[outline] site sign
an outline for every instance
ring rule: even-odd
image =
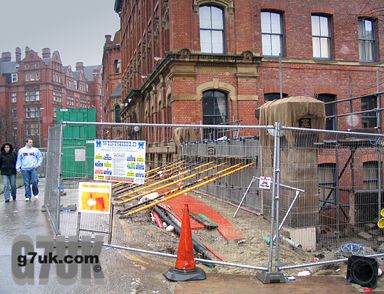
[[[118,182],[123,182],[139,184],[143,184],[145,179],[145,161],[146,145],[145,141],[131,140],[102,140],[96,139],[94,143],[94,180]]]
[[[109,214],[111,210],[111,183],[101,182],[79,182],[79,212],[85,212],[96,213]]]

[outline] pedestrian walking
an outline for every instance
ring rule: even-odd
[[[37,168],[41,165],[42,161],[42,155],[39,149],[33,147],[33,140],[29,138],[25,140],[26,145],[19,150],[17,158],[16,169],[19,173],[21,171],[23,179],[25,190],[25,201],[30,201],[33,193],[34,198],[38,199],[39,190],[38,187],[38,179]],[[32,186],[32,194],[31,192],[31,185]]]
[[[14,202],[16,199],[16,166],[17,156],[12,145],[9,143],[4,143],[0,149],[0,167],[4,189],[4,196],[6,204],[10,201],[10,196],[12,196]]]

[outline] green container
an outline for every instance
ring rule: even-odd
[[[85,178],[83,177],[93,178],[94,146],[93,142],[96,137],[96,125],[65,125],[64,130],[62,152],[62,177],[65,178]],[[83,108],[81,109],[57,109],[56,112],[57,124],[59,124],[63,121],[78,122],[96,122],[96,108]]]

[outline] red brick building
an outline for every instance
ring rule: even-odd
[[[266,101],[279,97],[280,87],[279,55],[281,54],[282,82],[282,96],[306,96],[315,97],[326,102],[335,101],[340,102],[327,105],[327,128],[342,130],[354,128],[375,128],[381,130],[383,125],[382,112],[361,113],[351,125],[350,120],[338,114],[365,111],[378,108],[383,102],[381,96],[375,94],[381,90],[384,77],[381,69],[384,56],[382,0],[368,1],[331,2],[323,0],[299,2],[294,1],[206,0],[171,0],[137,1],[115,0],[115,10],[121,17],[121,45],[122,95],[128,105],[122,111],[123,120],[129,122],[184,123],[224,124],[229,123],[258,124],[254,111]],[[146,134],[147,140],[159,142],[167,140],[167,134]],[[365,96],[358,99],[342,102],[344,98]]]
[[[115,0],[115,10],[121,17],[120,39],[121,49],[122,97],[125,103],[121,113],[123,122],[134,122],[188,124],[229,124],[258,125],[256,109],[268,101],[288,96],[310,96],[326,102],[326,130],[359,130],[382,133],[384,117],[382,107],[384,100],[382,93],[384,80],[383,64],[384,58],[384,3],[380,0],[328,1],[238,0],[163,0],[141,1]],[[378,183],[377,169],[378,165],[377,155],[359,147],[354,156],[365,161],[355,161],[355,184],[357,189],[373,189],[372,182]],[[163,131],[145,132],[133,129],[128,131],[128,138],[140,137],[148,141],[148,151],[151,161],[161,161],[175,150],[168,145],[172,138],[171,132]],[[346,146],[347,150],[341,151],[338,167],[335,152],[319,157],[319,182],[336,185],[337,172],[342,170],[344,164],[349,165],[348,160],[350,148]],[[350,186],[352,169],[347,167],[341,180],[342,185]],[[204,138],[215,138],[221,134],[205,132]],[[325,189],[323,198],[326,202],[329,190]]]
[[[121,95],[121,63],[120,40],[120,31],[115,33],[113,40],[111,39],[111,35],[106,35],[103,53],[102,70],[102,80],[103,114],[103,121],[110,122],[121,122],[121,117],[120,113],[124,106],[124,102]],[[122,128],[114,128],[112,136],[116,138],[122,135]]]
[[[58,51],[51,53],[49,48],[43,48],[41,57],[34,51],[26,47],[24,59],[22,57],[21,49],[17,47],[14,61],[10,52],[3,52],[0,61],[0,109],[3,119],[0,126],[0,141],[7,141],[12,142],[18,147],[23,145],[24,137],[31,137],[36,147],[46,147],[48,138],[48,128],[56,123],[56,108],[86,108],[95,107],[99,117],[101,106],[100,102],[101,94],[101,78],[100,74],[101,66],[84,66],[82,62],[76,63],[76,70],[72,71],[71,66],[63,66]]]

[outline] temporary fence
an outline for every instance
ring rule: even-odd
[[[111,246],[138,252],[173,257],[177,247],[177,240],[170,231],[180,224],[181,207],[185,203],[189,203],[192,219],[192,226],[199,260],[204,263],[271,272],[290,271],[307,265],[303,258],[309,261],[311,254],[306,251],[318,252],[325,249],[340,253],[352,243],[367,247],[375,248],[384,241],[384,235],[376,226],[383,204],[383,168],[382,157],[384,136],[380,134],[329,131],[313,129],[285,127],[278,124],[271,126],[230,126],[196,125],[132,124],[63,122],[61,126],[50,129],[47,156],[47,171],[46,205],[49,217],[57,234],[75,235],[80,227],[80,234],[108,233],[112,218],[107,214],[83,213],[78,223],[79,182],[94,182],[100,162],[94,150],[95,140],[142,140],[146,143],[144,183],[127,183],[116,181],[112,184],[113,208],[113,217]],[[74,138],[64,134],[66,129],[79,129],[91,125],[96,127],[95,138],[81,138],[74,130],[67,133],[77,134]],[[110,150],[125,164],[127,156],[117,145]],[[114,166],[103,170],[114,174]],[[343,259],[341,254],[339,259],[329,261],[338,262]],[[225,272],[227,267],[221,267],[221,271]],[[167,231],[162,227],[166,223]]]

